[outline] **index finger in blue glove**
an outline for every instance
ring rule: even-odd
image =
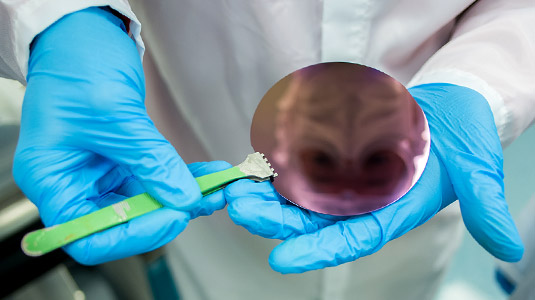
[[[120,125],[112,134],[105,136],[101,135],[107,131],[100,131],[97,135],[86,137],[99,144],[93,147],[94,151],[129,169],[149,194],[166,206],[181,210],[189,210],[196,209],[202,196],[199,188],[193,176],[185,163],[173,147],[147,119],[138,121],[130,120],[124,131]],[[101,143],[102,139],[110,142],[105,144]]]

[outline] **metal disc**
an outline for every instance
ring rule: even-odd
[[[416,182],[422,173],[429,155],[430,139],[429,129],[423,112],[403,85],[391,77],[375,69],[361,65],[348,63],[322,63],[298,70],[280,80],[264,96],[255,113],[251,129],[251,142],[254,149],[265,154],[279,175],[273,184],[279,193],[294,204],[309,210],[326,214],[343,216],[363,214],[385,207],[402,197]]]

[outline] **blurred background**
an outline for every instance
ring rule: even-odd
[[[166,299],[176,294],[176,289],[172,285],[169,272],[159,252],[123,260],[98,267],[85,267],[77,264],[59,250],[41,259],[26,258],[19,249],[21,235],[30,229],[40,227],[37,210],[16,188],[11,177],[11,162],[17,135],[24,88],[17,82],[0,78],[0,276],[2,280],[0,291],[0,298],[13,300],[24,299],[96,299],[100,300],[113,299]],[[468,299],[475,300],[499,300],[508,298],[495,279],[496,261],[487,253],[466,232],[463,241],[447,272],[438,294],[436,300]],[[504,151],[505,192],[512,215],[516,218],[529,200],[535,197],[535,126],[531,126],[526,132]]]

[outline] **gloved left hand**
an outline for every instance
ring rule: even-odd
[[[502,150],[492,114],[487,102],[479,93],[467,88],[449,84],[427,84],[408,89],[424,111],[429,123],[432,139],[429,159],[421,178],[407,194],[389,206],[371,213],[347,218],[332,217],[304,210],[288,203],[278,194],[270,183],[254,183],[243,180],[232,184],[225,189],[225,198],[229,204],[228,213],[235,223],[243,226],[252,233],[265,237],[285,240],[272,251],[269,262],[274,270],[284,273],[297,273],[342,264],[376,252],[388,242],[401,236],[416,227],[424,223],[449,204],[458,199],[465,225],[476,241],[497,258],[507,261],[518,261],[523,255],[523,246],[506,204],[503,191]]]

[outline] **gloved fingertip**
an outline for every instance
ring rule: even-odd
[[[226,202],[222,201],[224,202],[221,202],[216,205],[212,206],[212,208],[210,212],[206,214],[202,215],[204,216],[208,216],[211,215],[217,211],[222,210],[226,207]]]
[[[286,266],[282,264],[270,261],[269,260],[269,264],[271,268],[275,271],[280,273],[284,275],[289,274],[296,274],[303,273],[306,271],[304,270],[300,270],[293,267]]]
[[[298,218],[292,220],[291,224],[284,223],[287,219],[283,216],[288,215],[285,211],[286,208],[280,206],[279,202],[269,201],[256,201],[244,198],[241,200],[235,201],[229,204],[227,211],[231,219],[235,224],[243,227],[251,233],[265,238],[274,239],[285,239],[291,236],[304,233],[301,228],[304,226]]]
[[[252,190],[253,187],[255,182],[251,180],[246,179],[242,179],[234,182],[230,184],[225,187],[224,192],[225,196],[229,202],[229,203],[234,200],[249,194],[248,193],[248,191]]]
[[[463,215],[464,222],[468,230],[474,239],[486,250],[491,254],[502,261],[511,262],[516,262],[522,259],[524,251],[524,246],[519,234],[513,221],[509,214],[505,213],[500,215],[489,215],[480,211],[477,217],[472,216],[472,221],[469,216]]]
[[[223,195],[223,191],[218,191],[203,197],[201,207],[197,210],[191,212],[192,218],[196,218],[202,216],[207,216],[212,214],[216,211],[223,209],[227,204]]]
[[[250,198],[242,197],[232,197],[227,196],[227,192],[225,190],[225,198],[228,204],[229,204],[227,209],[230,217],[234,220],[234,218],[239,220],[244,214],[244,213],[248,213],[252,212],[251,209],[255,209],[254,208],[248,200]]]
[[[153,185],[149,187],[146,187],[148,193],[161,202],[164,206],[179,210],[188,211],[198,207],[202,198],[202,195],[199,187],[195,180],[192,178],[184,178],[184,180],[180,180],[181,185],[179,188],[167,186],[163,183],[158,185]]]
[[[216,171],[224,170],[229,168],[233,167],[232,164],[222,160],[215,160],[217,161],[212,161],[205,163],[205,166],[209,169]]]
[[[465,191],[460,197],[460,205],[462,217],[466,227],[472,236],[481,246],[498,259],[509,262],[519,261],[523,257],[524,248],[523,243],[515,224],[514,220],[509,212],[507,203],[503,195],[503,189],[499,183],[490,182],[485,185],[486,189],[474,189],[473,195]]]
[[[522,244],[520,245],[516,245],[515,249],[512,250],[510,256],[503,259],[504,261],[509,262],[518,262],[523,258],[524,252],[524,245]]]
[[[209,174],[225,170],[232,167],[233,166],[229,163],[225,161],[212,161],[208,162],[198,162],[192,163],[187,165],[189,170],[193,175],[194,177],[198,177]]]
[[[212,213],[218,210],[221,210],[225,208],[227,204],[227,203],[225,200],[223,193],[223,191],[219,191],[217,197],[214,194],[213,198],[215,199],[209,199],[212,209]]]
[[[271,253],[268,259],[268,263],[273,270],[278,272],[282,274],[301,273],[303,272],[293,266],[293,258],[287,255],[284,250],[280,250],[277,246]]]
[[[254,197],[264,199],[264,201],[275,201],[282,202],[279,198],[280,196],[276,191],[273,186],[270,182],[256,182],[252,180],[246,179],[241,179],[226,186],[224,191],[227,202],[230,203],[236,200],[243,198],[249,198]]]
[[[152,126],[145,124],[141,124],[139,130],[145,130],[147,135],[154,135],[155,140],[160,139],[158,143],[149,144],[144,141],[140,141],[137,149],[129,151],[124,151],[124,149],[111,149],[108,154],[111,159],[127,167],[130,172],[135,176],[138,181],[148,193],[165,206],[179,210],[183,210],[187,211],[196,208],[202,196],[200,189],[195,179],[185,163],[169,142],[165,140],[157,130]],[[125,133],[126,136],[131,133]]]
[[[311,252],[311,248],[306,249],[302,247],[301,243],[295,241],[295,239],[291,239],[283,242],[273,249],[268,259],[268,261],[272,269],[283,274],[289,274],[302,273],[307,271],[319,269],[324,267],[313,261],[314,253]]]
[[[256,219],[252,220],[251,216],[252,216],[249,204],[244,201],[237,200],[237,201],[228,202],[227,212],[230,218],[236,225],[245,227],[246,229],[250,231],[254,228],[257,221]]]
[[[489,251],[492,255],[501,260],[507,262],[517,262],[521,260],[523,256],[524,252],[524,246],[522,242],[517,241],[513,241],[506,246],[490,250]]]
[[[228,201],[228,196],[227,201],[229,205],[227,209],[230,217],[239,225],[250,224],[267,225],[262,222],[275,219],[278,224],[284,220],[280,219],[282,215],[282,208],[278,202],[269,201],[252,195],[247,197],[234,197],[232,201]]]
[[[182,176],[188,178],[183,178],[183,182],[188,181],[188,184],[183,184],[181,190],[173,193],[167,193],[171,198],[174,194],[178,197],[182,195],[183,197],[188,196],[190,198],[186,201],[182,201],[179,205],[175,205],[173,202],[169,203],[164,203],[171,207],[184,210],[192,210],[194,217],[202,215],[208,215],[212,213],[216,210],[224,208],[226,204],[223,194],[221,193],[218,201],[212,201],[211,205],[205,206],[206,202],[202,195],[199,187],[194,177],[198,177],[217,172],[230,168],[232,165],[224,161],[212,161],[210,162],[198,162],[187,165],[188,170],[187,174]],[[213,196],[209,199],[216,200]]]

